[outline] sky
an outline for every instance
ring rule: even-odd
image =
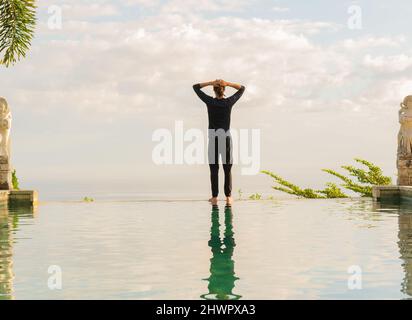
[[[179,195],[195,193],[200,195],[209,193],[209,173],[206,165],[157,165],[152,161],[153,133],[160,128],[174,129],[176,121],[183,121],[184,128],[207,129],[207,110],[191,89],[194,83],[221,78],[246,85],[246,93],[233,109],[232,128],[259,129],[261,136],[260,169],[271,170],[301,186],[317,188],[334,179],[321,172],[322,168],[339,169],[340,165],[352,163],[355,157],[365,158],[381,166],[386,174],[395,178],[399,104],[405,96],[412,93],[412,47],[409,19],[412,3],[408,1],[314,1],[141,0],[70,0],[55,1],[38,1],[38,22],[34,41],[27,58],[12,67],[0,69],[0,95],[7,99],[13,114],[12,137],[12,158],[23,188],[40,190],[40,197],[46,198],[69,192],[89,194],[96,192],[143,192]],[[271,180],[264,175],[244,176],[238,165],[234,170],[234,190],[242,189],[245,193],[261,192],[271,193]],[[56,18],[61,11],[61,26]]]

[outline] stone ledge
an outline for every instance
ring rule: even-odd
[[[9,191],[5,190],[0,190],[0,202],[8,201],[9,197]]]
[[[408,200],[412,200],[412,186],[373,186],[372,191],[372,195],[374,200],[381,201],[395,201]]]
[[[9,192],[9,201],[22,201],[26,202],[35,203],[38,201],[38,194],[36,191],[28,190],[13,190]]]
[[[0,190],[0,202],[10,202],[14,203],[23,204],[33,205],[37,203],[38,199],[38,195],[37,191],[29,190]]]

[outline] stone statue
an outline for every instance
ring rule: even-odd
[[[11,178],[10,155],[10,139],[11,117],[11,113],[7,102],[5,98],[0,97],[0,160],[0,190],[11,190],[12,188]]]
[[[0,158],[1,156],[5,157],[9,157],[9,153],[10,147],[9,140],[11,124],[11,113],[7,102],[4,98],[0,97],[0,139],[1,137],[0,146]]]
[[[399,116],[400,130],[398,136],[397,169],[398,167],[398,185],[404,185],[408,186],[412,185],[412,96],[407,96],[401,104],[401,107],[399,111]]]

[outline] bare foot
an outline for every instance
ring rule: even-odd
[[[209,199],[209,201],[213,206],[214,204],[214,206],[218,204],[218,198],[217,197],[213,197]]]
[[[231,197],[227,197],[226,200],[226,204],[227,206],[231,206],[233,203],[233,198]]]

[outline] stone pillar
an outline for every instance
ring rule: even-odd
[[[412,186],[412,159],[407,159],[403,157],[398,157],[397,163],[398,173],[397,184],[400,186]]]
[[[412,186],[412,96],[407,96],[401,104],[401,107],[399,111],[399,116],[400,130],[398,136],[397,166],[398,171],[398,175],[397,184],[400,186]]]
[[[11,190],[13,189],[12,182],[11,167],[9,162],[9,158],[4,156],[0,156],[0,190]]]
[[[0,97],[0,160],[0,190],[12,190],[11,166],[10,163],[10,139],[11,117],[11,113],[7,102],[5,98]]]

